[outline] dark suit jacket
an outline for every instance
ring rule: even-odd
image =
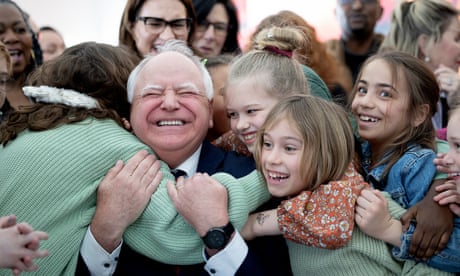
[[[160,263],[154,260],[148,258],[134,251],[125,243],[123,243],[115,275],[179,275],[183,276],[202,275],[209,275],[204,269],[204,263],[186,266],[180,266],[180,273],[177,274],[177,266]],[[206,141],[202,145],[197,171],[210,174],[210,175],[219,172],[226,172],[238,178],[246,175],[255,170],[255,164],[253,158],[239,155],[234,152],[226,152]],[[262,262],[260,264],[250,250],[243,263],[238,270],[237,275],[267,275],[263,270]],[[85,275],[88,271],[80,255],[77,271],[77,275]]]

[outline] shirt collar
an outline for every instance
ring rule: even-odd
[[[198,149],[187,159],[185,161],[175,168],[173,169],[178,169],[184,171],[186,174],[186,178],[191,176],[195,174],[197,171],[197,170],[199,159],[200,154],[202,146],[201,144]]]

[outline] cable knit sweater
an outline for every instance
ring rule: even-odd
[[[26,221],[36,229],[48,232],[49,239],[41,243],[41,247],[50,250],[50,256],[36,261],[40,268],[35,275],[74,275],[80,246],[88,226],[94,214],[96,202],[96,189],[106,173],[119,159],[126,161],[141,149],[149,149],[135,137],[118,126],[111,120],[88,119],[82,122],[60,126],[51,130],[35,132],[27,130],[19,134],[17,138],[0,149],[0,215],[16,214],[19,221]],[[164,178],[141,217],[125,231],[124,239],[131,247],[145,255],[162,262],[174,264],[190,264],[202,262],[202,242],[196,232],[177,214],[167,193],[166,182],[173,179],[166,164],[163,163],[161,168]],[[229,195],[229,209],[230,219],[239,230],[247,220],[247,214],[269,198],[269,194],[259,174],[255,172],[237,181],[227,174],[217,174],[212,176],[228,187]],[[0,270],[0,275],[11,275],[10,270]]]

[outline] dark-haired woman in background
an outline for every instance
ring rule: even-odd
[[[28,16],[14,1],[8,0],[0,0],[0,27],[0,41],[6,45],[11,59],[12,69],[12,76],[8,81],[6,87],[6,99],[5,103],[0,110],[5,116],[11,109],[17,109],[21,106],[31,105],[32,101],[24,95],[22,88],[29,73],[42,63],[42,53],[36,36],[28,23]]]
[[[141,58],[150,53],[155,53],[157,47],[172,39],[177,39],[190,42],[191,35],[195,30],[195,23],[196,21],[195,14],[191,0],[128,0],[124,9],[121,20],[119,30],[119,45],[127,47],[136,53]]]
[[[231,0],[193,0],[193,3],[197,18],[197,27],[192,36],[192,45],[197,54],[203,57],[210,57],[225,53],[237,54],[241,52],[238,41],[238,37],[239,26],[236,8],[235,7]]]

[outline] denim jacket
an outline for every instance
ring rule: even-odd
[[[363,154],[363,167],[367,175],[366,180],[375,188],[388,192],[396,202],[398,202],[402,207],[407,209],[423,199],[429,189],[433,178],[436,172],[436,168],[433,163],[436,153],[430,149],[422,148],[418,145],[410,145],[404,154],[393,166],[384,180],[382,176],[387,164],[382,164],[374,168],[370,169],[370,165],[371,151],[369,143],[365,142],[362,146]]]
[[[370,167],[371,153],[370,144],[365,141],[362,145],[362,157],[363,169],[367,175],[365,178],[374,188],[388,192],[394,200],[400,204],[403,208],[409,208],[424,198],[430,188],[431,183],[436,173],[436,168],[433,162],[436,154],[433,150],[424,148],[416,144],[411,144],[403,155],[393,166],[390,170],[386,178],[382,180],[382,176],[387,164],[382,164],[374,168]],[[458,272],[460,264],[460,250],[457,249],[460,241],[459,217],[454,218],[454,230],[445,249],[427,261],[427,265],[449,272]],[[416,222],[410,224],[410,228],[401,236],[401,247],[393,247],[392,253],[395,258],[404,259],[411,259],[408,252],[413,233],[414,233]]]
[[[422,148],[418,145],[410,145],[404,154],[393,166],[388,173],[384,180],[382,175],[387,165],[388,164],[382,164],[371,169],[371,148],[369,142],[364,142],[362,146],[363,156],[363,168],[366,174],[366,179],[374,188],[388,192],[394,200],[406,209],[414,205],[419,201],[423,199],[429,189],[431,183],[436,171],[433,161],[435,154],[434,150]],[[415,229],[415,223],[411,223],[409,229],[401,236],[401,248],[394,247],[392,251],[394,257],[401,258],[409,258],[408,251],[412,235]],[[385,158],[388,153],[383,157]]]

